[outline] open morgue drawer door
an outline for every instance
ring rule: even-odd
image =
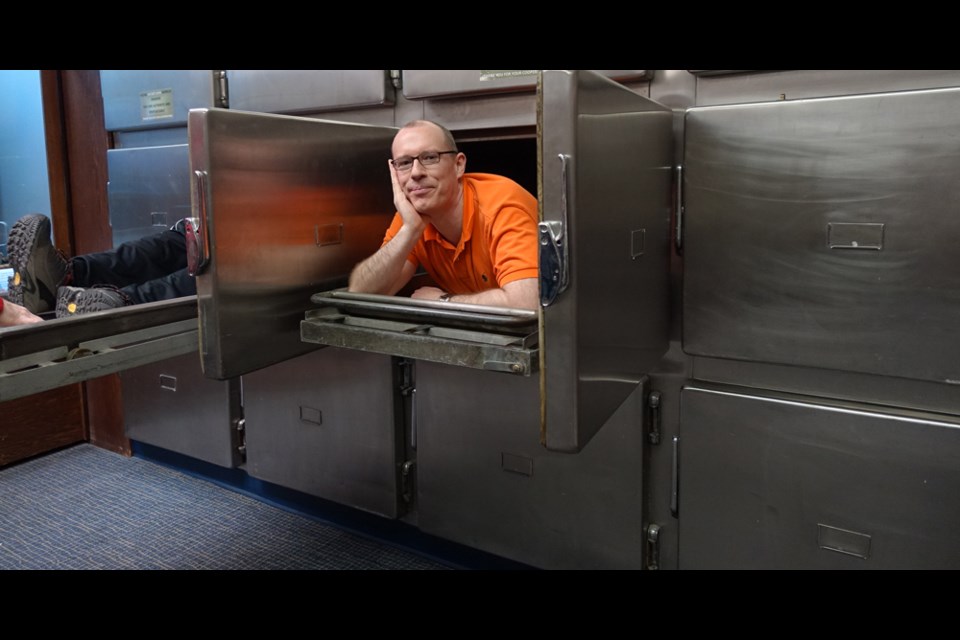
[[[193,216],[188,232],[189,268],[197,277],[201,361],[207,378],[227,379],[280,362],[317,348],[300,340],[300,323],[315,293],[344,286],[353,266],[378,248],[394,212],[387,162],[395,129],[288,116],[219,109],[191,110],[188,122]]]
[[[542,312],[540,319],[541,442],[550,450],[579,452],[667,352],[669,338],[669,228],[672,203],[673,119],[671,110],[597,74],[586,71],[543,71],[539,80],[538,105],[540,236],[540,288]]]

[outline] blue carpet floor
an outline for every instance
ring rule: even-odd
[[[339,569],[383,570],[390,569],[446,569],[437,562],[275,507],[230,490],[142,459],[125,457],[85,443],[0,470],[0,569],[240,569],[296,570]]]

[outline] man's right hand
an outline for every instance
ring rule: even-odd
[[[393,295],[403,287],[412,277],[416,270],[416,265],[406,259],[420,238],[427,224],[407,197],[400,184],[395,168],[388,160],[394,196],[394,203],[403,223],[398,232],[375,253],[357,265],[350,274],[348,286],[350,291]]]
[[[426,226],[426,223],[410,201],[400,184],[397,172],[392,163],[388,161],[393,190],[394,204],[404,223],[418,238],[420,234]]]

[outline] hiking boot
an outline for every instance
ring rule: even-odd
[[[15,269],[11,289],[19,286],[22,297],[22,305],[35,314],[54,309],[57,301],[57,288],[67,283],[70,269],[66,259],[53,245],[51,239],[51,223],[49,218],[41,214],[30,214],[18,220],[10,230],[8,247],[11,266]]]
[[[56,318],[70,317],[122,307],[132,304],[130,298],[116,288],[105,286],[86,288],[64,286],[59,288],[56,305]]]

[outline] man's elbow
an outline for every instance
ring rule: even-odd
[[[539,305],[539,284],[537,278],[529,278],[512,282],[506,285],[503,290],[507,297],[508,306],[515,308],[530,310],[536,310]]]
[[[520,309],[531,310],[536,310],[539,305],[538,295],[530,296],[526,295],[519,299],[513,306]]]

